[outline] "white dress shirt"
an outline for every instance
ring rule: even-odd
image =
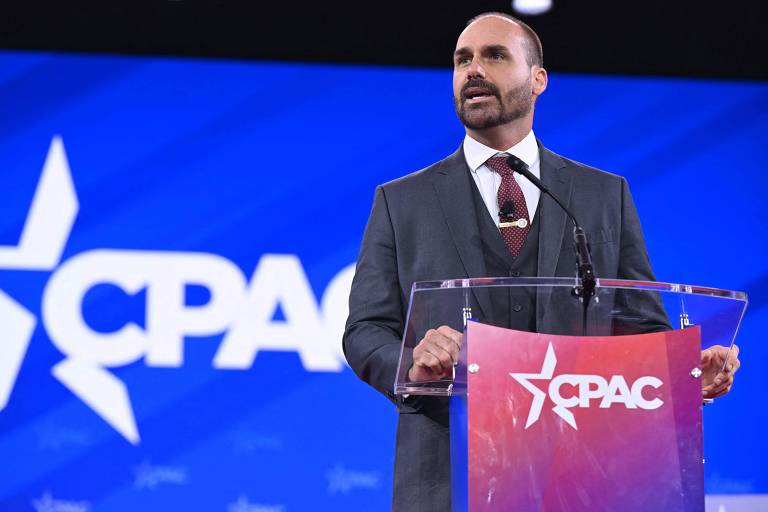
[[[530,172],[540,179],[540,159],[539,150],[534,133],[530,131],[520,142],[503,152],[486,146],[466,135],[463,144],[464,155],[474,180],[493,221],[498,225],[499,219],[499,209],[497,201],[497,194],[501,181],[501,176],[487,167],[484,163],[490,158],[497,155],[507,156],[513,155],[525,162],[529,167]],[[514,178],[520,186],[526,201],[530,221],[533,221],[540,197],[540,190],[528,180],[517,173],[514,173]]]

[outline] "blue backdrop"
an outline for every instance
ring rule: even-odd
[[[389,507],[396,416],[388,402],[359,381],[343,362],[339,347],[349,280],[375,186],[441,159],[459,146],[463,132],[452,109],[450,70],[435,70],[86,56],[0,52],[0,488],[0,511],[80,510],[84,511],[189,510],[252,512],[300,510],[385,510]],[[711,494],[768,494],[768,450],[761,434],[768,418],[762,403],[768,350],[759,329],[765,323],[768,281],[765,149],[768,130],[768,83],[555,75],[537,107],[535,132],[548,147],[569,157],[628,177],[635,198],[658,279],[748,291],[751,300],[740,335],[743,366],[731,395],[705,410],[706,486]]]

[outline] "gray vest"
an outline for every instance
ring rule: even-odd
[[[497,227],[498,219],[492,219],[473,179],[470,178],[475,214],[478,224],[487,274],[483,277],[537,277],[540,216],[539,207],[534,216],[532,225],[522,249],[516,258],[512,257]],[[490,289],[492,312],[489,318],[478,318],[481,322],[502,327],[525,331],[534,332],[536,327],[536,302],[535,291],[528,287],[512,287],[505,289]]]

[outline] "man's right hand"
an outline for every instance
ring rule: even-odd
[[[413,354],[413,365],[409,371],[409,378],[410,382],[431,381],[438,380],[452,375],[454,365],[458,362],[459,354],[462,344],[463,334],[447,326],[442,326],[436,329],[430,329],[414,349]]]

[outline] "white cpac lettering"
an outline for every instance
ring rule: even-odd
[[[643,388],[648,387],[658,388],[663,384],[658,378],[649,376],[642,377],[635,381],[630,389],[622,375],[613,375],[609,381],[602,377],[597,375],[564,374],[554,377],[550,382],[548,390],[551,400],[558,406],[564,408],[588,408],[592,400],[600,399],[599,408],[609,408],[615,404],[622,404],[627,408],[634,409],[639,407],[648,410],[656,409],[662,405],[663,401],[657,397],[651,400],[646,400],[642,394]],[[562,389],[566,385],[579,391],[564,398]]]
[[[579,381],[581,376],[564,374],[556,377],[551,380],[549,387],[549,394],[552,400],[556,404],[565,408],[570,408],[579,405],[579,392],[568,398],[564,398],[561,393],[561,387],[564,385],[568,385],[578,389],[579,385]]]
[[[215,368],[242,369],[251,367],[259,350],[295,351],[299,356],[305,369],[312,371],[341,371],[344,362],[339,338],[346,314],[345,295],[348,296],[352,275],[348,268],[341,272],[329,286],[327,292],[332,300],[323,300],[325,310],[321,312],[298,257],[290,255],[264,255],[256,268],[246,297],[214,358],[213,364]],[[275,310],[279,305],[282,310],[286,321],[275,322],[271,320]]]
[[[319,307],[299,259],[293,255],[264,255],[257,266],[249,287],[240,268],[221,256],[205,253],[93,250],[71,257],[53,274],[44,291],[42,308],[44,324],[51,340],[66,357],[52,369],[54,376],[131,442],[137,444],[140,439],[128,392],[124,384],[106,369],[131,364],[144,358],[149,367],[178,367],[184,365],[184,338],[215,335],[228,330],[212,362],[215,368],[248,369],[260,350],[295,351],[307,371],[342,371],[344,363],[340,340],[347,311],[346,301],[354,271],[353,264],[339,272],[329,284]],[[146,289],[146,329],[130,321],[112,333],[94,331],[83,318],[82,305],[87,292],[99,284],[111,284],[132,295]],[[209,300],[203,305],[187,305],[185,293],[189,285],[203,286],[209,293]],[[277,306],[284,312],[285,321],[272,321]]]
[[[632,398],[635,404],[642,409],[651,410],[659,408],[664,403],[661,399],[657,397],[651,400],[646,400],[643,395],[643,388],[650,387],[657,389],[664,383],[659,379],[652,376],[646,376],[638,378],[633,384],[631,391]]]
[[[604,397],[600,404],[599,408],[608,408],[612,405],[618,403],[623,404],[628,408],[632,409],[637,408],[632,396],[631,396],[629,388],[623,376],[614,375],[608,384],[606,392]]]
[[[238,268],[226,259],[214,254],[95,250],[80,254],[66,261],[48,282],[43,299],[43,319],[52,342],[67,356],[106,367],[122,366],[137,361],[145,355],[149,366],[178,367],[183,363],[183,349],[184,337],[214,335],[226,329],[241,303],[245,285],[244,277]],[[93,286],[104,283],[114,284],[130,295],[147,288],[146,319],[146,332],[132,322],[111,333],[96,332],[89,327],[82,316],[82,302],[85,295]],[[210,293],[210,300],[203,306],[185,306],[185,287],[190,284],[203,285]]]
[[[581,408],[589,408],[592,400],[600,400],[599,408],[607,409],[616,404],[622,404],[628,409],[637,409],[652,410],[661,407],[664,402],[658,397],[648,400],[643,394],[643,390],[648,387],[658,389],[664,383],[654,376],[643,376],[634,381],[630,388],[623,375],[612,375],[609,380],[599,375],[581,374],[565,374],[554,376],[557,359],[551,342],[549,342],[540,373],[509,373],[516,380],[534,396],[524,428],[529,428],[538,421],[547,395],[554,404],[552,410],[574,429],[578,429],[575,417],[569,409],[576,407]],[[549,380],[546,394],[531,382],[536,380]]]

